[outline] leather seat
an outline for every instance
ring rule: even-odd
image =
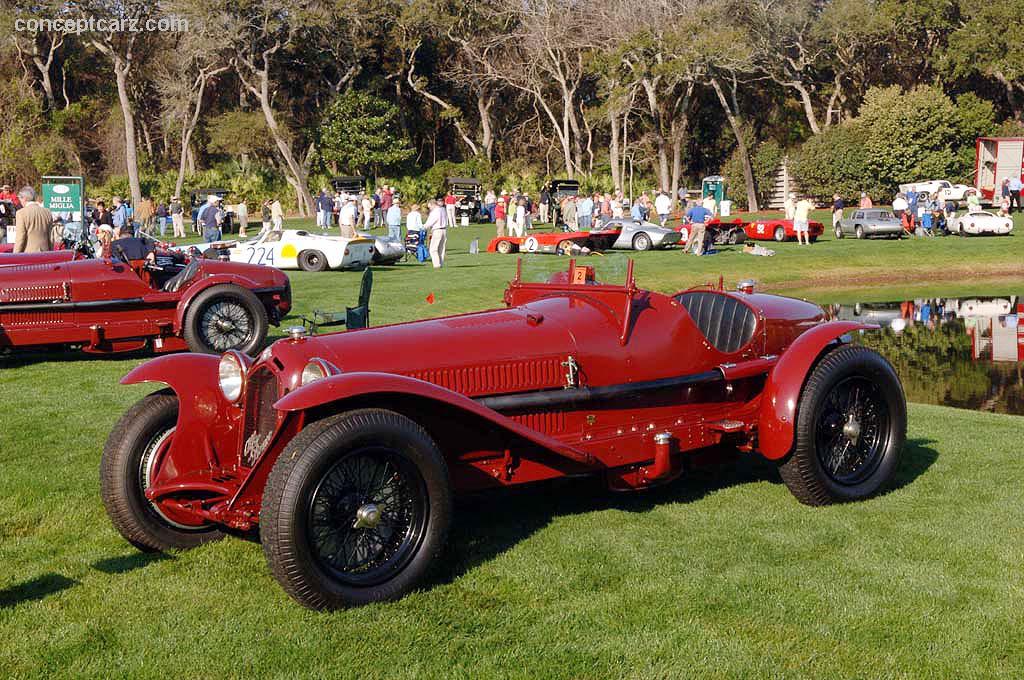
[[[681,294],[676,298],[686,309],[704,336],[715,348],[724,353],[732,353],[741,349],[750,341],[756,328],[757,322],[756,316],[748,306],[731,296],[712,292],[695,291]]]
[[[199,259],[194,259],[183,269],[177,274],[166,281],[163,287],[164,292],[177,292],[182,286],[190,281],[198,273],[199,267]]]

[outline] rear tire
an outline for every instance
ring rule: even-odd
[[[836,240],[840,239],[844,239],[844,234],[842,230],[841,226],[837,225],[834,230]]]
[[[799,400],[793,452],[780,464],[780,473],[788,488],[801,503],[816,506],[863,499],[874,494],[889,481],[897,467],[906,436],[906,403],[902,387],[894,370],[887,360],[872,350],[857,345],[844,345],[829,352],[811,372]]]
[[[177,397],[164,391],[146,396],[129,409],[117,423],[107,439],[101,459],[100,474],[101,497],[108,516],[116,529],[127,541],[140,550],[149,552],[191,548],[221,538],[224,534],[209,525],[190,526],[173,520],[145,497],[144,492],[149,476],[153,473],[154,458],[173,435],[177,421],[179,405]]]
[[[503,240],[496,243],[496,251],[501,254],[509,254],[513,252],[513,244],[509,241]]]
[[[314,250],[307,250],[301,252],[298,257],[298,265],[303,271],[312,272],[320,272],[325,270],[327,266],[327,258],[322,252]]]
[[[773,237],[776,242],[784,242],[786,239],[786,235],[784,227],[778,226],[774,231]]]
[[[636,235],[633,240],[633,249],[637,251],[646,251],[651,249],[653,245],[651,238],[645,233],[641,232]]]
[[[264,492],[260,518],[262,546],[271,571],[287,593],[306,608],[326,610],[397,599],[414,589],[437,561],[447,539],[452,513],[451,493],[447,467],[439,448],[422,427],[403,415],[383,409],[363,409],[331,416],[306,428],[290,442],[273,467]]]
[[[236,349],[246,354],[254,354],[263,344],[267,336],[269,324],[266,308],[260,300],[252,291],[233,284],[216,285],[201,292],[192,300],[185,315],[183,336],[190,350],[196,353],[219,354],[230,349]]]
[[[855,234],[856,238],[861,240],[865,238],[865,233],[861,225],[857,225],[855,228]]]
[[[570,255],[572,252],[573,241],[567,239],[562,241],[557,244],[556,249],[556,253],[560,255]]]

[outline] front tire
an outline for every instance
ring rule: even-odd
[[[298,259],[298,265],[303,271],[312,272],[320,272],[325,270],[327,266],[327,258],[322,252],[315,250],[307,250],[300,253]]]
[[[496,251],[501,254],[505,255],[510,254],[513,250],[513,244],[509,241],[503,240],[496,243]]]
[[[436,444],[422,427],[403,415],[383,409],[363,409],[328,417],[303,430],[286,448],[271,471],[264,494],[260,520],[263,549],[271,571],[287,593],[306,608],[327,610],[397,599],[414,589],[436,562],[446,542],[452,514],[450,486],[446,463]]]
[[[855,234],[857,239],[863,240],[865,237],[865,233],[863,228],[860,224],[855,227]]]
[[[634,237],[633,244],[634,251],[646,251],[651,249],[653,244],[651,238],[645,233],[639,233]]]
[[[778,226],[774,231],[773,237],[776,242],[783,242],[786,240],[786,236],[784,227]]]
[[[191,302],[185,316],[183,336],[190,350],[197,353],[220,354],[232,348],[247,354],[254,354],[263,344],[267,335],[269,325],[266,308],[253,291],[231,284],[213,286],[198,294]]]
[[[837,239],[843,239],[844,235],[843,231],[841,227],[837,225],[834,230],[836,240]]]
[[[875,494],[892,476],[897,466],[906,435],[906,403],[902,387],[894,370],[887,360],[872,350],[857,345],[844,345],[828,353],[813,370],[804,387],[798,406],[794,449],[779,467],[782,479],[800,503],[816,506],[862,499]]]
[[[150,552],[191,548],[223,537],[222,533],[206,524],[197,524],[189,518],[175,514],[172,509],[164,508],[146,498],[144,493],[159,463],[159,456],[170,443],[176,426],[179,406],[177,397],[164,391],[146,396],[129,409],[117,423],[108,438],[101,458],[100,469],[101,496],[107,513],[114,526],[127,541],[140,550]]]

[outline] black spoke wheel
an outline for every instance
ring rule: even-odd
[[[380,409],[364,409],[328,417],[306,428],[288,444],[269,475],[260,515],[261,541],[271,570],[286,592],[301,604],[312,609],[333,609],[399,598],[417,586],[437,560],[446,539],[451,519],[451,495],[446,464],[436,444],[418,424],[403,415]]]
[[[779,468],[783,479],[797,499],[810,506],[861,499],[876,493],[893,475],[904,443],[906,431],[906,404],[901,384],[890,364],[879,354],[862,346],[844,345],[826,354],[812,371],[806,382],[798,404],[794,448]]]
[[[125,539],[140,550],[155,551],[190,548],[223,537],[220,532],[206,523],[168,507],[164,508],[146,498],[145,494],[162,460],[161,456],[172,441],[178,414],[178,398],[173,394],[159,392],[143,398],[127,411],[114,427],[105,445],[100,466],[101,495],[106,511],[114,526]]]
[[[251,355],[260,348],[266,338],[268,327],[267,312],[261,301],[249,290],[233,285],[222,285],[213,287],[199,293],[190,304],[185,318],[184,337],[191,351],[199,353],[218,354],[233,348]]]
[[[355,586],[379,585],[404,567],[422,541],[425,531],[428,505],[424,481],[415,466],[394,450],[386,447],[367,447],[352,452],[334,464],[323,476],[311,496],[307,517],[308,539],[319,565],[340,582]]]
[[[889,434],[889,410],[878,384],[860,375],[854,375],[844,379],[829,392],[821,408],[817,419],[815,435],[816,439],[815,446],[820,463],[829,477],[839,484],[851,486],[861,483],[873,473],[881,460]]]

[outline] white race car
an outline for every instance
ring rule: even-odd
[[[904,184],[899,185],[900,192],[906,194],[910,192],[917,193],[938,194],[941,199],[948,201],[965,201],[967,191],[974,190],[974,187],[961,184],[953,184],[945,180],[931,180],[926,181]]]
[[[271,230],[260,234],[256,239],[245,241],[222,241],[209,244],[206,256],[218,256],[225,252],[232,261],[266,265],[285,270],[296,269],[307,271],[317,271],[347,269],[364,269],[371,263],[375,250],[373,239],[360,237],[352,239],[311,233],[304,230]]]
[[[1013,223],[1011,218],[1002,216],[986,211],[977,211],[975,212],[968,212],[948,220],[948,229],[951,233],[963,236],[992,235],[1009,235],[1013,229]]]

